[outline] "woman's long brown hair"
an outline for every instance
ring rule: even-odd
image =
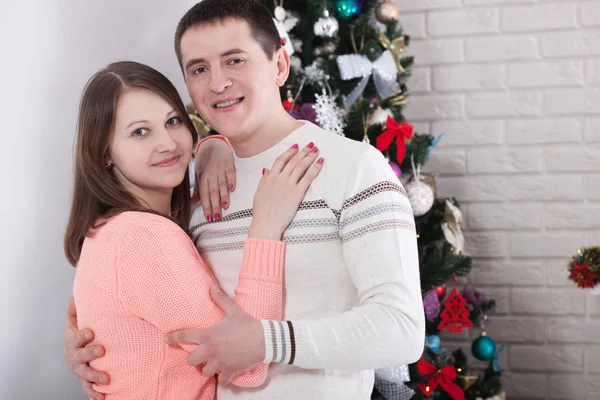
[[[114,127],[118,102],[123,93],[130,89],[141,89],[150,90],[161,97],[175,108],[184,125],[189,129],[196,143],[197,134],[176,89],[164,75],[150,67],[136,62],[118,62],[109,65],[95,74],[87,83],[80,103],[75,151],[74,174],[74,181],[71,208],[64,240],[64,248],[66,259],[75,267],[80,256],[84,240],[99,226],[101,220],[124,211],[152,211],[143,205],[140,199],[124,189],[106,166],[109,147]],[[190,187],[188,170],[181,184],[174,188],[171,205],[171,218],[187,232],[190,214]]]

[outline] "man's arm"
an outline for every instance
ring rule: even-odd
[[[369,369],[414,362],[421,356],[424,344],[425,322],[420,285],[416,232],[411,208],[403,188],[380,153],[374,149],[370,149],[359,158],[349,176],[343,207],[339,223],[345,261],[358,292],[359,305],[353,309],[340,315],[313,320],[296,320],[279,323],[262,321],[267,351],[265,362],[283,362],[305,368],[326,369]]]

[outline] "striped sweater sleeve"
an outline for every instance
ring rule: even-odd
[[[356,307],[340,315],[311,320],[273,321],[262,320],[266,346],[265,362],[280,362],[313,369],[371,369],[414,362],[420,358],[424,344],[425,322],[421,293],[415,224],[411,208],[404,189],[383,157],[377,150],[371,148],[358,158],[348,177],[339,224],[339,232],[343,245],[344,260],[357,291],[359,303]]]

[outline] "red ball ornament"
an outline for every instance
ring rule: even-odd
[[[447,288],[446,284],[442,284],[444,285],[437,286],[435,289],[436,292],[439,298],[441,299],[445,297]]]

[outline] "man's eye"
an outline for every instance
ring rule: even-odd
[[[227,63],[231,65],[240,64],[244,62],[244,60],[240,58],[236,58],[231,60]]]
[[[202,67],[201,67],[194,69],[192,72],[193,75],[198,75],[206,71],[206,68]]]
[[[181,123],[181,119],[178,117],[172,117],[167,121],[166,125],[171,127],[176,126],[177,126]]]
[[[146,128],[138,128],[132,132],[132,136],[142,137],[148,134],[149,132],[150,131]]]

